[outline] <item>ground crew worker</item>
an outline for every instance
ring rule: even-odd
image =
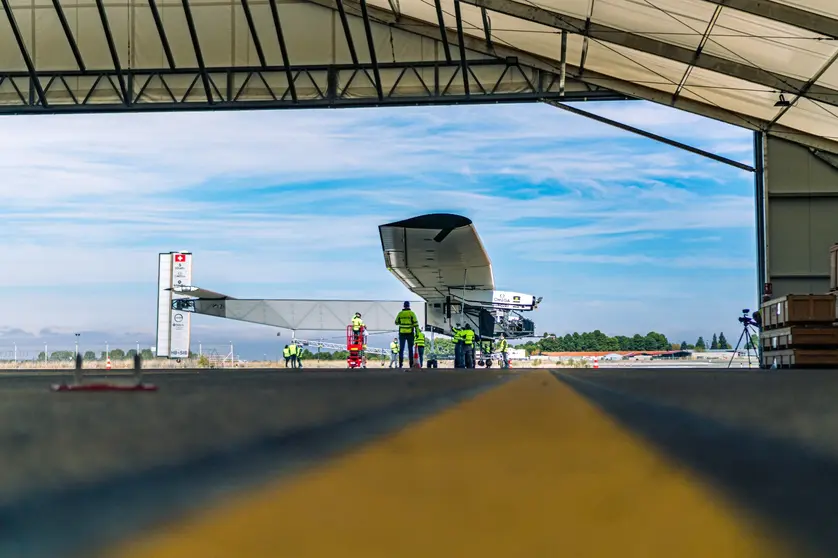
[[[358,344],[361,340],[361,333],[365,327],[360,313],[356,312],[352,320],[352,328],[354,339],[354,343]]]
[[[423,368],[423,359],[425,347],[425,337],[422,331],[417,330],[416,334],[415,343],[417,348],[419,361],[419,368]]]
[[[399,351],[398,338],[394,338],[390,345],[391,352],[390,355],[390,363],[388,367],[391,368],[395,367],[396,363],[396,357]]]
[[[502,333],[498,345],[498,350],[502,357],[502,368],[509,368],[508,346],[508,342],[506,338],[505,334]]]
[[[298,348],[295,342],[292,341],[291,345],[289,347],[289,352],[291,363],[291,368],[297,368],[298,360]]]
[[[453,337],[455,351],[454,366],[456,368],[464,368],[464,348],[462,332],[463,331],[458,323],[457,326],[452,326]]]
[[[465,368],[475,368],[474,349],[475,332],[471,328],[470,324],[466,324],[462,334],[465,356]]]
[[[410,308],[410,303],[405,301],[402,310],[396,315],[395,323],[399,328],[399,332],[398,336],[399,342],[399,368],[403,368],[403,355],[406,342],[408,348],[409,365],[412,369],[414,362],[413,354],[414,334],[418,330],[419,324],[416,315]]]
[[[288,345],[285,345],[285,346],[283,350],[283,355],[285,362],[285,367],[287,368],[289,363],[290,357],[290,349]]]

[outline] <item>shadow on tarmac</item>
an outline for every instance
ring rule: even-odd
[[[472,387],[464,387],[377,409],[315,426],[263,437],[245,444],[222,448],[181,463],[160,466],[105,479],[96,483],[71,485],[62,490],[30,495],[18,501],[0,507],[0,556],[20,558],[92,558],[106,546],[193,509],[199,509],[210,501],[298,471],[314,463],[398,429],[498,385],[496,381],[487,381]]]
[[[632,431],[648,440],[670,457],[687,466],[721,489],[738,504],[766,519],[815,556],[838,556],[838,461],[833,457],[796,441],[772,437],[749,428],[728,424],[676,407],[618,392],[595,384],[596,380],[584,380],[554,371],[555,377]]]

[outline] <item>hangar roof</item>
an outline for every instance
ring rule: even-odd
[[[25,99],[27,90],[8,73],[44,74],[34,89],[47,87],[46,82],[59,80],[77,96],[82,80],[93,82],[98,71],[109,72],[114,90],[139,90],[141,85],[121,76],[134,70],[179,72],[200,66],[206,96],[224,98],[222,81],[209,81],[207,74],[227,68],[312,64],[343,64],[369,60],[366,38],[371,38],[381,62],[443,60],[441,44],[453,60],[459,60],[458,13],[468,59],[517,57],[523,65],[560,73],[563,50],[567,79],[668,105],[752,129],[762,130],[812,147],[838,152],[838,49],[838,2],[832,0],[538,0],[276,0],[1,0],[6,17],[0,17],[0,106]],[[179,87],[188,98],[196,83],[184,75],[182,85],[143,86],[146,95]],[[360,17],[366,12],[373,28],[367,33]],[[355,41],[351,48],[345,34],[347,28]]]
[[[487,10],[492,41],[559,63],[561,56],[561,31],[566,31],[567,74],[614,90],[685,109],[753,129],[784,132],[789,139],[805,140],[805,134],[838,141],[838,43],[838,3],[834,0],[537,0],[462,0],[463,32],[482,38],[485,28],[481,10]],[[434,23],[433,0],[392,0],[401,14]],[[388,0],[370,0],[372,4],[393,10]],[[777,106],[781,93],[788,106]]]

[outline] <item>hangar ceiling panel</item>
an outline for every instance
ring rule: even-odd
[[[705,103],[730,109],[742,116],[741,126],[747,123],[758,124],[760,120],[769,121],[781,110],[773,105],[777,100],[776,94],[772,89],[720,74],[698,68],[693,68],[687,81],[687,85],[681,95]]]
[[[815,74],[829,59],[836,50],[835,44],[826,36],[801,29],[790,25],[727,9],[720,9],[718,17],[703,51],[717,56],[793,77],[805,81]]]
[[[831,121],[835,119],[838,114],[838,107],[829,106],[806,99],[801,99],[781,118],[780,122],[786,126],[805,127],[812,130],[826,138],[837,139],[836,130]]]
[[[702,0],[656,0],[652,2],[617,0],[596,0],[591,15],[591,21],[617,29],[668,42],[690,49],[697,48],[703,31],[713,14],[714,6]],[[542,0],[538,3],[551,11],[566,13],[563,0]]]
[[[838,18],[838,5],[832,0],[774,0],[779,4],[795,7],[802,10],[831,17]]]

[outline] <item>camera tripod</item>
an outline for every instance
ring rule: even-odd
[[[752,342],[752,335],[758,335],[755,327],[748,321],[743,321],[743,329],[727,367],[730,368],[733,360],[737,354],[739,347],[744,339],[746,340],[745,344],[745,348],[748,359],[749,369],[751,366],[751,357],[749,348],[753,348],[757,355],[758,360],[759,358],[759,352]]]

